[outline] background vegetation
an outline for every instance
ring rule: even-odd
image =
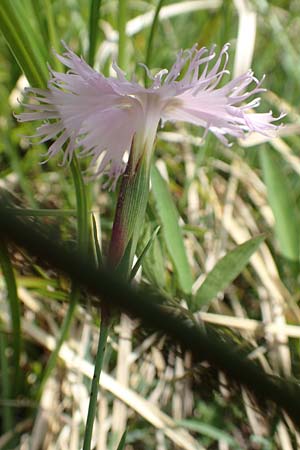
[[[288,112],[277,139],[252,136],[227,148],[210,136],[202,143],[202,129],[168,125],[159,132],[156,147],[156,169],[152,175],[152,190],[138,255],[150,243],[135,281],[172,299],[172,307],[190,309],[204,328],[208,322],[240,347],[268,373],[299,380],[300,336],[299,281],[300,167],[299,148],[300,42],[300,4],[296,1],[195,0],[179,2],[123,1],[101,1],[98,18],[90,12],[99,2],[64,0],[1,0],[0,12],[0,186],[13,194],[22,214],[42,220],[73,249],[77,245],[84,251],[97,251],[87,244],[87,224],[93,232],[93,243],[100,241],[103,256],[107,251],[117,193],[101,190],[101,181],[84,184],[80,174],[86,167],[84,160],[69,167],[58,167],[59,158],[40,165],[45,146],[33,146],[27,136],[35,133],[32,124],[17,124],[13,114],[23,110],[19,103],[24,85],[44,86],[47,79],[47,63],[60,70],[51,48],[62,52],[61,39],[105,74],[110,74],[111,63],[121,49],[121,65],[130,78],[134,73],[143,83],[145,73],[138,63],[147,61],[152,69],[170,68],[179,48],[231,44],[229,67],[235,76],[251,67],[259,79],[266,73],[261,111],[272,108],[275,113]],[[79,449],[82,441],[98,334],[99,312],[92,307],[93,299],[42,261],[0,240],[0,304],[1,426],[0,449]],[[139,322],[120,316],[111,333],[101,381],[102,392],[93,440],[96,449],[116,448],[123,431],[127,428],[126,449],[295,449],[300,447],[300,436],[291,421],[269,404],[262,405],[247,391],[207,364],[194,364],[189,354],[183,354],[169,339],[158,334],[149,335]],[[59,335],[64,343],[58,359],[53,352]],[[236,246],[260,234],[264,234],[264,243],[258,238],[241,248]],[[225,254],[221,263],[203,285],[206,276]],[[157,23],[153,28],[154,12],[161,7]],[[95,49],[95,58],[91,49],[91,41]]]

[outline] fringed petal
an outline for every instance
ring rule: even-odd
[[[260,99],[257,95],[265,90],[261,87],[264,77],[258,81],[251,70],[220,87],[220,83],[224,75],[229,73],[227,69],[229,44],[224,45],[216,59],[215,45],[209,50],[205,48],[197,49],[196,44],[191,50],[181,50],[169,72],[165,69],[161,69],[153,76],[147,66],[143,66],[152,82],[152,86],[146,89],[134,81],[128,81],[124,72],[113,62],[113,68],[116,72],[117,78],[105,77],[98,73],[64,44],[66,51],[61,55],[56,55],[60,62],[68,68],[68,73],[60,73],[49,68],[50,78],[47,89],[27,88],[26,92],[32,101],[23,105],[28,111],[15,116],[19,122],[43,121],[34,136],[40,138],[40,143],[52,141],[46,155],[48,159],[55,155],[63,148],[64,152],[62,164],[70,163],[77,146],[79,157],[91,157],[91,171],[96,176],[106,173],[108,177],[107,185],[114,187],[124,168],[124,153],[130,150],[134,135],[140,149],[151,153],[159,121],[181,121],[191,123],[204,129],[204,137],[209,130],[225,145],[230,145],[229,137],[242,138],[248,133],[254,131],[271,136],[275,135],[278,128],[274,123],[283,117],[274,118],[271,113],[253,113],[251,109],[259,107]]]

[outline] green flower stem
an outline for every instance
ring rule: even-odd
[[[100,12],[101,0],[90,0],[90,5],[89,28],[89,45],[88,58],[88,62],[92,67],[94,64],[95,55],[96,51],[97,35],[97,30],[100,14]]]
[[[127,4],[127,0],[119,0],[118,11],[118,30],[119,34],[118,57],[118,65],[123,69],[127,68],[126,67],[126,44],[127,40],[126,31],[126,26],[127,18],[126,20]]]
[[[112,269],[125,279],[129,278],[137,243],[144,219],[149,192],[149,186],[150,170],[147,163],[147,154],[141,156],[139,161],[135,161],[135,143],[133,143],[125,173],[122,178],[117,204],[108,258],[108,263]],[[102,321],[93,379],[83,446],[83,450],[90,450],[93,426],[95,418],[99,380],[101,371],[109,325],[110,317],[110,312],[108,307],[102,307]]]
[[[77,239],[78,243],[77,245],[79,254],[84,258],[86,258],[88,251],[89,238],[88,215],[87,197],[85,191],[85,187],[78,163],[77,159],[74,157],[71,164],[71,170],[75,187],[77,207],[77,221],[78,235]],[[64,342],[67,338],[80,296],[80,290],[78,284],[73,280],[71,290],[69,306],[61,327],[61,332],[58,338],[55,349],[52,353],[45,368],[39,387],[37,396],[39,400],[43,392],[43,389],[53,370],[56,365],[60,349]]]
[[[94,373],[91,386],[91,391],[86,425],[83,446],[83,450],[90,450],[91,446],[92,434],[97,405],[97,401],[99,385],[99,381],[102,368],[108,334],[109,328],[109,324],[107,319],[103,315],[100,329],[98,345],[95,365],[94,369]]]

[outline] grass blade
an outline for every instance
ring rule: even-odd
[[[226,432],[216,427],[197,420],[179,420],[177,422],[179,426],[182,426],[191,431],[197,432],[201,434],[217,441],[221,443],[227,444],[232,449],[240,449],[240,447],[236,441]]]
[[[159,17],[159,14],[164,2],[164,0],[159,0],[156,8],[152,24],[150,30],[147,45],[146,56],[145,65],[150,68],[151,63],[151,59],[153,44],[154,35],[156,30]],[[149,81],[147,74],[145,71],[145,74],[144,81],[146,87]]]
[[[51,47],[57,51],[59,51],[60,45],[59,39],[56,32],[57,28],[55,25],[54,15],[51,0],[45,0],[44,3],[47,21],[47,25],[49,37],[49,39]],[[62,71],[63,67],[61,62],[55,57],[52,61],[53,67],[58,71]]]
[[[126,67],[127,60],[126,51],[127,36],[126,35],[126,27],[127,5],[127,0],[119,0],[118,5],[118,29],[119,35],[118,58],[118,64],[123,71]]]
[[[95,361],[94,373],[92,381],[90,399],[88,410],[88,414],[87,419],[84,437],[83,450],[91,450],[91,444],[93,427],[96,414],[98,393],[99,387],[99,381],[103,363],[109,330],[109,326],[105,319],[102,317],[99,336],[98,344],[97,353]]]
[[[9,304],[10,316],[12,329],[13,341],[13,350],[14,372],[14,385],[15,395],[19,392],[21,377],[20,363],[21,347],[21,332],[20,309],[20,304],[17,292],[17,287],[15,278],[9,255],[6,243],[3,239],[0,238],[0,264],[6,285],[7,291],[7,296]]]
[[[93,239],[95,258],[97,267],[99,267],[103,265],[103,259],[100,244],[98,236],[96,220],[94,214],[92,214],[92,227]]]
[[[279,244],[282,255],[289,260],[295,262],[299,261],[299,230],[300,226],[297,207],[292,194],[293,190],[286,175],[282,172],[282,163],[278,157],[271,148],[265,148],[260,151],[261,162],[264,180],[267,187],[268,199],[275,218],[275,231]]]
[[[94,64],[96,49],[97,37],[98,23],[100,15],[101,0],[91,0],[90,3],[89,29],[89,45],[88,58],[88,62],[92,67]]]
[[[166,244],[169,253],[176,271],[180,287],[182,291],[188,294],[191,292],[193,281],[191,272],[184,245],[182,233],[178,223],[179,215],[170,194],[166,183],[155,166],[153,166],[151,174],[152,186],[152,193],[153,193],[159,217],[162,224],[162,231]]]
[[[152,245],[161,227],[159,226],[157,226],[153,232],[145,247],[143,249],[134,266],[131,271],[130,277],[129,279],[130,281],[133,280],[141,265],[145,256]]]
[[[31,84],[38,87],[44,87],[47,79],[47,71],[45,58],[43,57],[43,53],[34,40],[35,34],[32,29],[29,22],[18,6],[18,2],[12,3],[8,0],[3,0],[0,4],[0,29],[4,35],[5,39],[15,58]]]
[[[9,400],[11,395],[11,380],[9,374],[8,362],[6,354],[7,342],[6,336],[0,327],[0,358],[1,380],[1,397],[3,400],[1,419],[2,424],[1,429],[3,434],[13,429],[13,420],[12,411],[10,407],[6,402],[6,400]]]
[[[118,450],[124,450],[126,443],[126,439],[127,431],[126,429],[122,436],[118,446],[117,449]]]

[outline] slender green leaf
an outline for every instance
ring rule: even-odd
[[[6,285],[8,302],[9,302],[10,317],[13,334],[14,369],[15,379],[15,393],[17,393],[20,387],[21,375],[20,365],[21,345],[21,333],[20,310],[20,304],[17,292],[17,287],[15,278],[9,255],[6,243],[3,239],[0,238],[0,264]]]
[[[28,20],[26,20],[26,16],[23,12],[19,2],[12,2],[8,0],[2,0],[0,4],[0,28],[7,43],[15,57],[16,60],[22,69],[31,84],[38,87],[44,87],[48,76],[46,64],[45,53],[37,44],[37,40],[35,38],[36,33],[34,33]]]
[[[224,442],[232,448],[237,449],[241,448],[235,440],[226,432],[216,427],[197,420],[178,420],[177,424],[191,431],[194,431],[218,441]]]
[[[153,44],[154,35],[156,30],[159,17],[159,14],[165,0],[158,0],[157,6],[156,7],[154,16],[152,24],[150,30],[147,45],[146,55],[145,66],[150,67]],[[145,70],[145,76],[144,81],[146,87],[148,84],[149,80],[147,76],[147,72]]]
[[[98,25],[100,14],[100,12],[101,0],[90,0],[90,5],[89,28],[89,45],[88,62],[92,67],[94,64],[96,49],[97,37]]]
[[[126,52],[127,44],[126,27],[127,19],[126,21],[127,13],[127,0],[119,0],[118,3],[118,30],[119,34],[118,57],[118,63],[119,65],[123,70],[126,69],[127,61],[127,56]]]
[[[264,239],[264,236],[258,236],[253,238],[238,246],[223,257],[218,261],[212,270],[207,276],[195,295],[193,303],[193,310],[197,310],[203,305],[208,303],[215,298],[218,293],[222,291],[239,275],[246,265],[252,255],[257,249]]]
[[[160,226],[159,226],[157,227],[156,227],[147,243],[143,249],[134,266],[131,271],[130,278],[128,279],[132,280],[135,276],[137,272],[141,266],[143,262],[145,256],[152,245],[160,229]]]
[[[96,414],[97,408],[97,402],[99,387],[99,381],[103,363],[107,341],[108,336],[110,327],[106,317],[103,314],[101,322],[98,345],[94,369],[94,373],[91,385],[91,390],[87,418],[85,430],[83,446],[83,450],[91,450],[92,433]]]
[[[118,446],[117,449],[118,450],[122,450],[124,449],[126,444],[126,439],[127,431],[126,429],[122,436]]]
[[[94,214],[92,214],[92,227],[93,237],[95,256],[97,268],[103,265],[103,259],[100,244],[98,236],[96,220],[95,219]]]
[[[75,189],[77,206],[77,221],[78,233],[77,237],[78,245],[78,250],[82,255],[86,256],[88,252],[89,237],[89,224],[88,201],[86,192],[86,188],[81,171],[77,158],[74,155],[70,166],[73,178],[74,185]]]
[[[12,410],[6,401],[10,399],[11,395],[11,378],[9,374],[8,361],[6,352],[7,346],[7,341],[6,336],[0,327],[0,358],[1,380],[1,396],[3,403],[1,406],[2,413],[1,414],[1,419],[2,425],[1,427],[3,434],[8,431],[13,429],[13,421]]]
[[[154,286],[160,289],[164,289],[166,285],[166,274],[164,256],[162,252],[161,243],[161,239],[157,236],[143,257],[142,262],[143,272],[150,283]],[[143,230],[138,243],[138,253],[141,254],[149,241],[153,233],[153,226],[152,226],[148,215],[148,220],[146,220],[144,225]]]
[[[295,199],[293,197],[293,191],[289,182],[288,178],[282,169],[282,164],[280,156],[275,155],[275,150],[264,148],[260,152],[264,180],[267,187],[268,199],[275,218],[275,231],[279,244],[282,255],[286,258],[292,261],[299,261],[299,232],[300,228],[299,213],[297,210]]]
[[[50,0],[44,0],[44,5],[46,14],[48,31],[51,47],[57,51],[59,51],[60,45],[59,39],[57,33],[57,28],[55,24],[54,13],[53,14],[52,1]],[[53,64],[54,68],[58,71],[62,71],[63,70],[63,66],[61,62],[56,58],[53,58]]]
[[[166,245],[176,271],[180,287],[186,293],[190,293],[192,288],[193,280],[184,245],[182,233],[178,223],[179,219],[179,215],[169,191],[166,183],[155,166],[153,165],[151,175],[152,185],[152,189],[159,217],[162,224],[162,230]]]

